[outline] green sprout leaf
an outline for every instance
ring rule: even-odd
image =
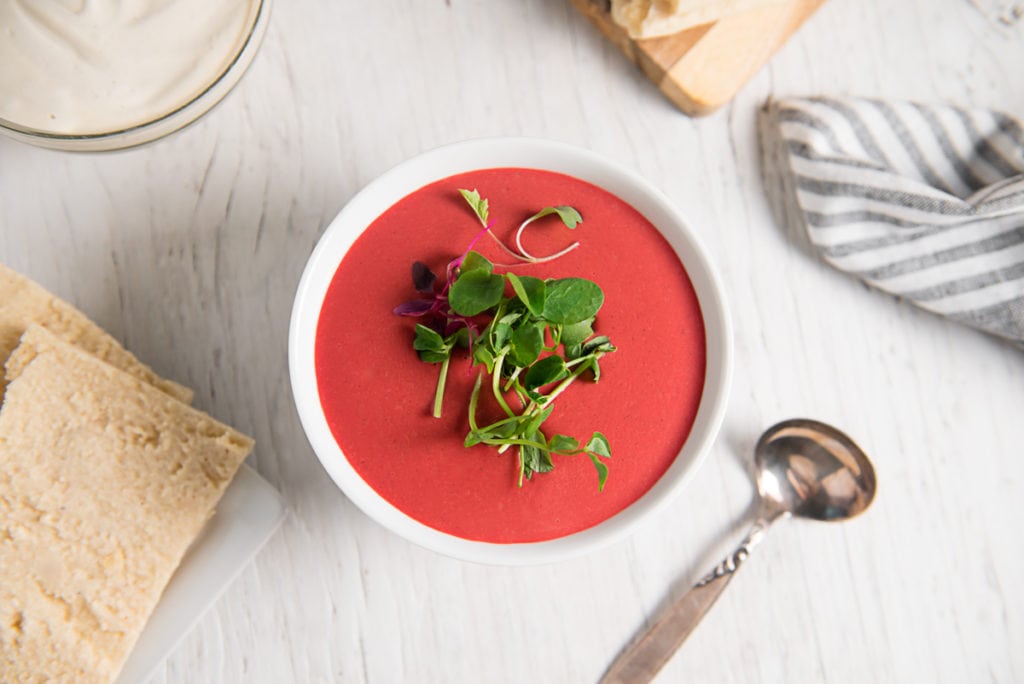
[[[532,479],[532,475],[541,466],[541,451],[538,447],[527,445],[520,448],[521,468],[522,472],[527,479]],[[523,484],[520,481],[520,486]]]
[[[482,199],[476,189],[473,190],[459,189],[461,195],[473,210],[482,225],[486,226],[488,222],[488,200]]]
[[[473,356],[474,362],[485,366],[489,373],[493,372],[494,369],[495,359],[489,348],[486,345],[477,343],[473,347]]]
[[[475,251],[469,251],[464,258],[460,266],[461,273],[465,273],[476,270],[482,270],[489,274],[493,273],[493,263]]]
[[[441,335],[434,330],[421,324],[417,324],[415,329],[416,335],[413,342],[413,348],[418,351],[426,351],[441,352],[446,351],[444,340]]]
[[[595,432],[584,448],[586,452],[605,458],[611,458],[611,454],[610,445],[605,435],[599,432]]]
[[[463,273],[456,279],[449,292],[449,302],[453,311],[462,316],[475,316],[495,306],[501,301],[504,290],[504,278],[499,275],[493,275],[481,269],[477,269]]]
[[[554,465],[551,459],[549,451],[545,450],[539,450],[539,458],[537,463],[533,467],[533,471],[537,473],[543,473],[552,471],[554,469]]]
[[[582,354],[594,354],[598,352],[606,353],[615,351],[616,349],[607,336],[598,336],[586,342],[582,347]]]
[[[608,466],[602,462],[593,454],[588,454],[598,474],[599,491],[603,491],[608,475]]]
[[[513,273],[507,273],[506,276],[519,299],[534,316],[541,316],[543,311],[546,298],[546,285],[544,281],[538,278],[527,276],[517,276]]]
[[[524,367],[532,365],[538,358],[542,350],[544,342],[543,329],[543,324],[528,324],[516,328],[511,335],[509,359],[517,366]]]
[[[568,373],[563,359],[557,356],[548,356],[534,363],[527,371],[523,380],[524,387],[528,390],[534,390],[567,377]]]
[[[546,207],[527,219],[527,223],[531,222],[552,214],[557,214],[564,224],[571,229],[575,229],[578,224],[583,222],[582,217],[576,209],[570,206],[560,205],[562,206],[552,206]]]
[[[604,296],[600,287],[592,281],[581,278],[565,278],[547,281],[546,296],[543,312],[543,317],[551,322],[563,324],[577,323],[595,317],[603,304]]]
[[[494,349],[499,353],[507,348],[510,342],[513,331],[513,325],[522,315],[518,313],[510,313],[491,323],[491,333],[489,337]]]
[[[594,334],[593,327],[594,320],[592,317],[581,321],[563,326],[560,341],[567,349],[573,345],[582,349],[582,343],[584,342]]]
[[[552,451],[567,454],[577,453],[579,450],[579,443],[577,439],[566,435],[556,434],[550,439],[549,446]]]

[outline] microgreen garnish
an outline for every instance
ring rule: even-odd
[[[475,213],[485,232],[491,237],[502,250],[518,261],[529,263],[544,263],[561,257],[580,246],[578,241],[559,251],[550,255],[539,257],[533,255],[526,251],[522,244],[522,235],[526,227],[542,218],[553,214],[558,216],[566,227],[570,229],[575,229],[577,225],[583,222],[583,218],[575,208],[563,205],[545,207],[532,216],[526,219],[518,228],[515,234],[515,243],[517,250],[511,249],[490,230],[488,200],[481,198],[477,190],[459,189],[460,194]]]
[[[477,190],[472,190],[460,189],[459,192],[475,213],[481,224],[486,227],[488,224],[488,200],[481,198]]]
[[[508,272],[495,274],[495,265],[471,247],[448,265],[443,286],[425,264],[416,261],[412,269],[413,286],[429,298],[409,301],[394,309],[397,314],[424,318],[425,323],[416,325],[413,347],[424,362],[441,364],[433,405],[433,415],[440,418],[448,370],[455,348],[469,348],[472,366],[482,366],[470,396],[468,419],[470,429],[463,442],[467,448],[482,444],[497,447],[500,454],[514,447],[518,452],[518,483],[553,469],[552,456],[588,455],[597,472],[599,489],[603,489],[609,472],[603,460],[612,457],[609,442],[603,434],[595,431],[585,443],[565,434],[545,435],[542,426],[554,410],[553,401],[580,377],[596,383],[600,378],[599,359],[615,350],[608,337],[594,334],[594,322],[605,298],[600,287],[590,280],[575,277],[544,279]],[[509,254],[528,264],[553,260],[580,246],[578,242],[547,257],[535,257],[522,248],[521,234],[528,225],[545,216],[556,215],[572,230],[584,219],[570,206],[548,206],[521,223],[514,237],[518,251],[508,248],[490,231],[489,205],[476,190],[459,190],[477,218],[487,233]],[[478,424],[478,411],[485,377],[490,375],[489,391],[504,417],[487,425]]]

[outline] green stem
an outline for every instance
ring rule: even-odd
[[[503,391],[506,392],[510,391],[521,372],[523,368],[517,366],[503,388]]]
[[[492,376],[492,391],[497,401],[506,414],[511,417],[515,415],[503,397],[500,384],[502,367],[507,351],[498,356],[495,362],[495,367]]]
[[[565,391],[571,383],[575,380],[586,370],[586,366],[582,366],[574,371],[569,377],[564,380],[549,394],[545,398],[544,402],[538,405],[541,410],[551,404],[558,395]],[[595,352],[593,356],[595,360],[603,356],[603,352]]]
[[[520,383],[516,382],[514,389],[516,395],[524,409],[524,414],[534,403]]]
[[[472,432],[478,432],[478,428],[476,420],[476,411],[480,389],[482,384],[483,373],[478,373],[470,398],[468,413],[468,420],[470,428]]]
[[[501,239],[499,238],[488,228],[486,232],[497,244],[497,245],[509,255],[520,261],[530,261],[519,254],[507,247]]]
[[[433,416],[436,418],[441,418],[442,412],[442,405],[443,395],[445,390],[447,374],[451,358],[450,354],[444,360],[441,365],[439,373],[439,377],[435,394],[433,406]]]
[[[483,432],[493,432],[494,430],[507,424],[518,420],[520,416],[512,416],[496,421],[493,423],[486,426],[479,431]]]
[[[525,472],[525,460],[522,447],[520,447],[518,451],[519,474],[518,481],[518,487],[522,488]]]
[[[481,443],[493,446],[497,446],[501,445],[507,448],[513,446],[531,446],[539,448],[550,453],[550,449],[548,446],[535,441],[522,438],[482,438]]]

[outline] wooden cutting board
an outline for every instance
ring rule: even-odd
[[[691,115],[705,115],[731,100],[745,83],[750,79],[825,0],[793,0],[769,7],[739,14],[664,37],[636,40],[610,18],[610,0],[571,0],[576,9],[585,15],[683,111]]]

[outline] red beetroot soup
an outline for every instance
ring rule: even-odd
[[[465,539],[498,543],[534,542],[558,538],[589,528],[620,512],[646,493],[673,463],[692,427],[704,385],[706,348],[703,320],[695,291],[677,255],[653,225],[627,203],[591,184],[563,174],[530,169],[505,168],[475,171],[446,178],[408,195],[378,217],[354,243],[333,276],[317,323],[315,367],[321,403],[332,434],[353,468],[382,498],[424,525]],[[412,348],[416,319],[393,315],[394,306],[416,297],[410,274],[412,261],[425,261],[442,279],[447,263],[463,253],[480,229],[479,223],[457,189],[476,189],[489,201],[492,230],[510,246],[518,225],[545,205],[572,205],[585,221],[571,232],[555,216],[539,220],[525,230],[523,246],[534,255],[550,254],[578,240],[582,246],[551,263],[511,266],[512,272],[544,278],[584,277],[601,285],[606,301],[597,318],[596,332],[609,336],[619,350],[603,358],[600,382],[577,381],[557,399],[544,433],[572,435],[584,443],[596,429],[608,437],[612,450],[606,487],[599,492],[597,474],[587,456],[553,456],[554,470],[517,485],[517,455],[514,449],[500,455],[493,446],[463,447],[468,427],[468,400],[480,367],[471,367],[468,352],[456,350],[449,371],[441,419],[430,415],[440,365],[421,362]],[[497,264],[511,260],[486,236],[473,247]],[[480,423],[490,422],[483,408]]]

